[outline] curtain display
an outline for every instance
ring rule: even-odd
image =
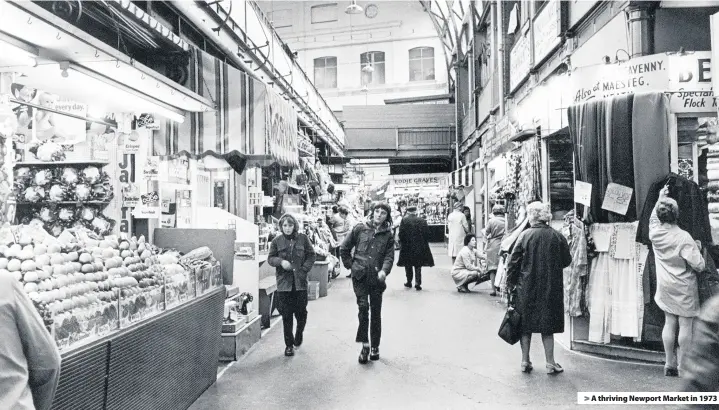
[[[589,312],[589,342],[610,344],[611,335],[632,338],[636,341],[641,341],[644,312],[644,298],[642,277],[649,247],[634,242],[638,223],[633,223],[593,224],[590,230],[595,242],[602,245],[606,252],[601,252],[592,260],[587,288],[587,304]]]

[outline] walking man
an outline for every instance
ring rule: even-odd
[[[391,209],[386,203],[376,203],[373,208],[367,221],[355,225],[341,246],[341,254],[343,263],[346,268],[351,270],[351,275],[358,308],[359,323],[356,338],[356,343],[362,343],[362,349],[359,358],[359,363],[366,364],[369,360],[380,360],[379,349],[381,334],[381,313],[383,293],[387,287],[385,281],[392,267],[394,260],[394,239],[392,233]],[[368,339],[368,330],[371,335]]]
[[[400,248],[398,266],[405,268],[407,282],[403,285],[407,288],[411,288],[414,276],[416,290],[422,290],[422,275],[421,271],[423,266],[431,267],[434,266],[434,262],[427,238],[427,222],[422,218],[417,215],[417,206],[411,206],[407,208],[407,213],[400,223],[398,236],[400,244]]]
[[[268,258],[268,264],[276,268],[278,310],[282,316],[286,349],[285,356],[294,356],[294,348],[299,347],[303,341],[303,333],[307,318],[308,292],[308,273],[313,267],[316,256],[312,244],[307,236],[299,231],[299,225],[296,219],[290,214],[285,214],[280,218],[279,223],[282,233],[271,242]],[[293,336],[293,315],[297,320],[296,334]]]

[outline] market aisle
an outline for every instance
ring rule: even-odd
[[[380,361],[363,366],[356,363],[360,347],[353,342],[356,329],[356,308],[350,281],[342,276],[330,290],[329,296],[309,303],[309,316],[304,345],[290,359],[283,356],[284,345],[281,325],[276,325],[255,348],[227,371],[193,406],[193,410],[240,409],[450,409],[544,407],[576,408],[576,391],[676,391],[679,387],[679,380],[664,377],[660,366],[627,364],[574,354],[556,345],[556,359],[566,369],[563,375],[549,376],[543,372],[544,362],[540,337],[536,337],[531,350],[536,371],[529,375],[521,373],[519,345],[509,346],[495,335],[503,314],[503,308],[487,295],[486,284],[471,294],[457,293],[449,274],[450,261],[443,246],[433,246],[437,266],[426,270],[422,292],[404,289],[404,269],[395,268],[389,278],[384,300],[383,335]]]

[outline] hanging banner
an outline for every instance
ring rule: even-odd
[[[686,54],[658,54],[645,56],[614,64],[602,64],[576,68],[570,77],[570,87],[572,102],[576,104],[594,99],[643,92],[663,92],[669,99],[670,111],[676,113],[713,112],[717,110],[717,105],[712,88],[711,61],[711,51],[699,51]]]
[[[267,147],[267,151],[280,165],[294,167],[299,167],[299,155],[297,137],[297,114],[292,107],[280,96],[268,88],[265,100],[265,134]]]

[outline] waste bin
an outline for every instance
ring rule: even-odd
[[[315,281],[319,282],[319,296],[323,297],[327,296],[328,292],[328,273],[329,261],[316,261],[313,267],[308,274],[308,281]]]

